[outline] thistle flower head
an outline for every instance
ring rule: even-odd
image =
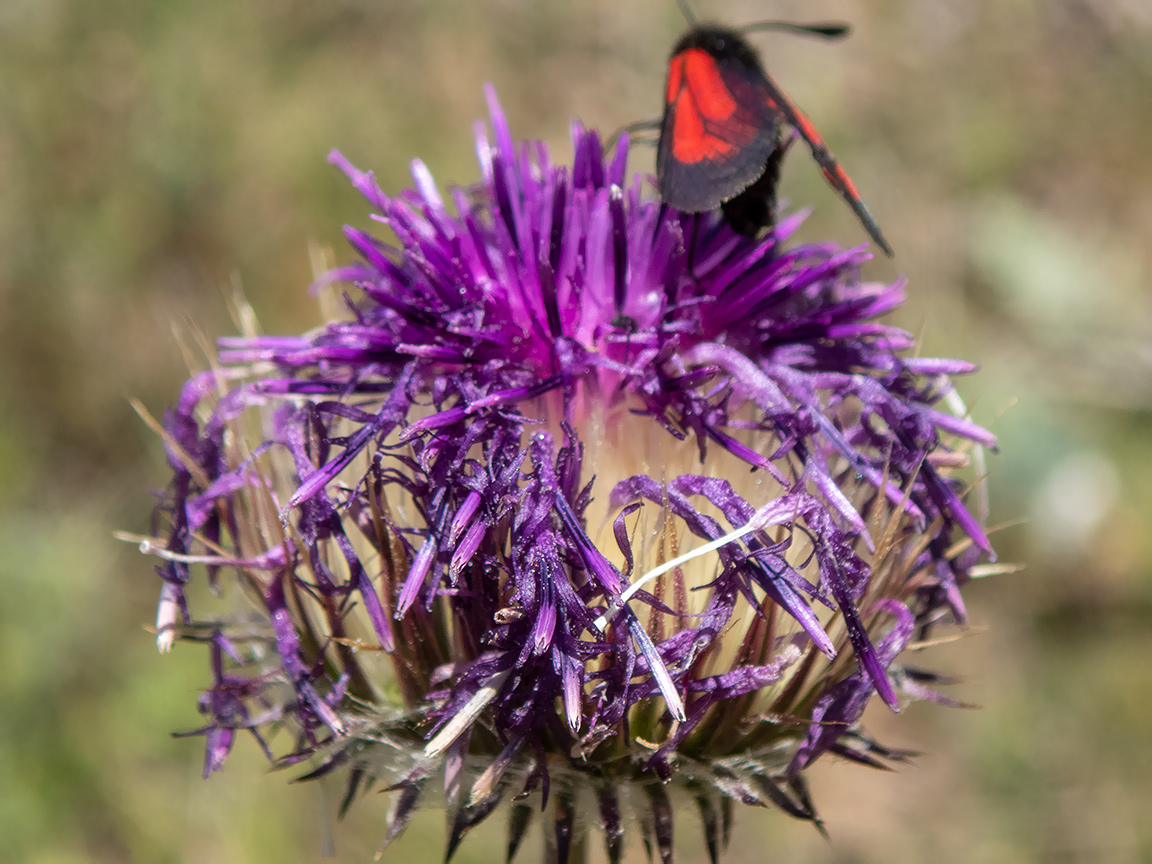
[[[715,214],[693,217],[664,208],[625,172],[626,141],[605,156],[597,133],[574,126],[572,167],[553,164],[543,143],[514,141],[490,90],[492,130],[476,133],[481,179],[475,187],[440,190],[420,162],[413,165],[414,188],[393,197],[336,152],[331,158],[369,201],[387,239],[347,227],[358,261],[323,277],[344,286],[344,315],[303,336],[223,338],[218,366],[191,379],[163,424],[173,478],[159,509],[167,539],[151,543],[163,584],[158,622],[162,647],[178,635],[210,643],[213,680],[202,698],[207,773],[222,766],[238,731],[251,733],[275,763],[313,762],[307,777],[343,770],[348,783],[344,806],[373,783],[395,788],[387,840],[401,832],[418,803],[441,786],[452,820],[449,856],[468,829],[513,797],[508,852],[514,855],[533,813],[548,808],[551,853],[563,861],[583,810],[603,826],[610,860],[619,860],[629,810],[665,861],[671,859],[674,796],[696,802],[715,859],[732,802],[772,805],[816,822],[803,771],[827,751],[873,766],[898,755],[869,739],[858,720],[874,693],[895,711],[903,698],[935,698],[931,673],[901,665],[900,651],[942,621],[964,622],[960,588],[990,544],[962,499],[968,450],[995,443],[985,430],[939,407],[969,363],[909,356],[913,338],[876,320],[902,302],[902,287],[860,281],[866,251],[825,244],[785,247],[799,216],[758,240],[737,235]],[[202,572],[214,586],[234,584],[249,598],[243,614],[213,618],[189,607],[189,583]]]

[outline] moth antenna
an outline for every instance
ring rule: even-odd
[[[677,4],[690,27],[697,25],[697,18],[686,0],[677,0]]]
[[[842,22],[818,22],[804,23],[775,20],[769,20],[744,25],[737,29],[742,33],[765,31],[781,31],[831,40],[843,38],[850,34],[851,26]]]

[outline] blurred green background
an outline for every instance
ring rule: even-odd
[[[241,282],[269,332],[297,332],[315,324],[309,246],[332,247],[343,262],[342,223],[365,223],[366,207],[324,157],[335,146],[393,191],[407,184],[407,161],[419,155],[442,183],[475,180],[471,122],[485,114],[481,82],[495,81],[516,136],[545,138],[564,159],[571,117],[608,129],[658,113],[666,53],[684,24],[671,0],[274,1],[0,0],[0,830],[0,861],[287,862],[320,860],[336,790],[287,784],[245,739],[223,774],[201,782],[201,741],[171,739],[168,732],[197,727],[196,694],[209,679],[205,652],[188,645],[160,658],[147,631],[158,586],[149,562],[110,536],[116,528],[146,532],[151,489],[166,482],[160,446],[126,404],[137,396],[156,414],[175,399],[186,370],[171,329],[192,322],[213,336],[233,333],[223,295]],[[830,762],[816,770],[815,788],[833,843],[777,814],[742,814],[727,861],[1152,861],[1152,414],[1152,5],[1138,0],[877,0],[873,3],[698,0],[698,13],[735,23],[766,17],[844,18],[856,25],[853,39],[833,46],[780,36],[757,36],[768,67],[829,139],[897,250],[896,260],[870,264],[870,278],[908,277],[910,299],[897,320],[923,336],[923,352],[975,359],[984,370],[961,387],[977,418],[999,434],[1003,452],[992,463],[993,522],[1025,521],[995,535],[1000,554],[1028,569],[970,586],[974,637],[936,649],[924,660],[964,678],[952,695],[985,706],[977,712],[916,705],[899,717],[870,715],[883,740],[928,754],[893,775]],[[798,148],[785,168],[784,196],[816,207],[803,236],[860,243],[861,229]],[[335,835],[338,861],[369,861],[383,832],[386,797],[368,797]],[[443,815],[429,811],[385,860],[441,860]],[[457,861],[491,861],[494,827],[467,839]],[[691,812],[680,827],[682,861],[705,861]],[[631,167],[651,172],[652,150],[636,148]]]

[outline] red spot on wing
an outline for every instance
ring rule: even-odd
[[[672,149],[674,157],[680,162],[690,164],[727,158],[735,149],[731,144],[706,132],[702,116],[688,97],[682,97],[675,114],[672,136]]]
[[[805,115],[789,102],[789,106],[795,115],[799,130],[811,146],[822,168],[824,174],[829,183],[835,188],[839,189],[853,201],[862,203],[857,188],[844,169],[835,161],[827,147],[825,141]]]
[[[714,58],[704,50],[699,48],[686,51],[681,55],[684,59],[684,76],[687,81],[687,86],[700,113],[710,121],[722,121],[731,117],[737,108],[737,104],[724,81],[719,68]]]
[[[669,67],[667,110],[673,111],[672,154],[681,163],[694,164],[703,161],[722,160],[731,156],[754,131],[747,128],[747,124],[736,119],[738,104],[728,87],[714,58],[705,49],[693,48],[682,52],[673,58]]]
[[[825,176],[833,186],[841,189],[855,201],[861,201],[859,193],[854,183],[843,168],[837,165],[834,170],[823,169]]]
[[[808,142],[813,146],[826,146],[824,140],[811,123],[795,106],[791,106],[796,115],[799,130]]]

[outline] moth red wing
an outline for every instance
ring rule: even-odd
[[[783,122],[795,128],[809,146],[814,159],[820,166],[829,183],[849,205],[873,241],[890,257],[893,253],[878,224],[862,200],[852,180],[833,155],[822,137],[808,119],[791,101],[771,77],[765,72],[763,86],[770,108],[777,112]]]
[[[711,210],[745,190],[763,174],[769,157],[778,145],[780,128],[770,95],[757,71],[740,66],[724,57],[717,57],[702,47],[689,47],[674,54],[669,63],[666,100],[657,157],[657,174],[661,198],[667,205],[685,212],[702,212]]]

